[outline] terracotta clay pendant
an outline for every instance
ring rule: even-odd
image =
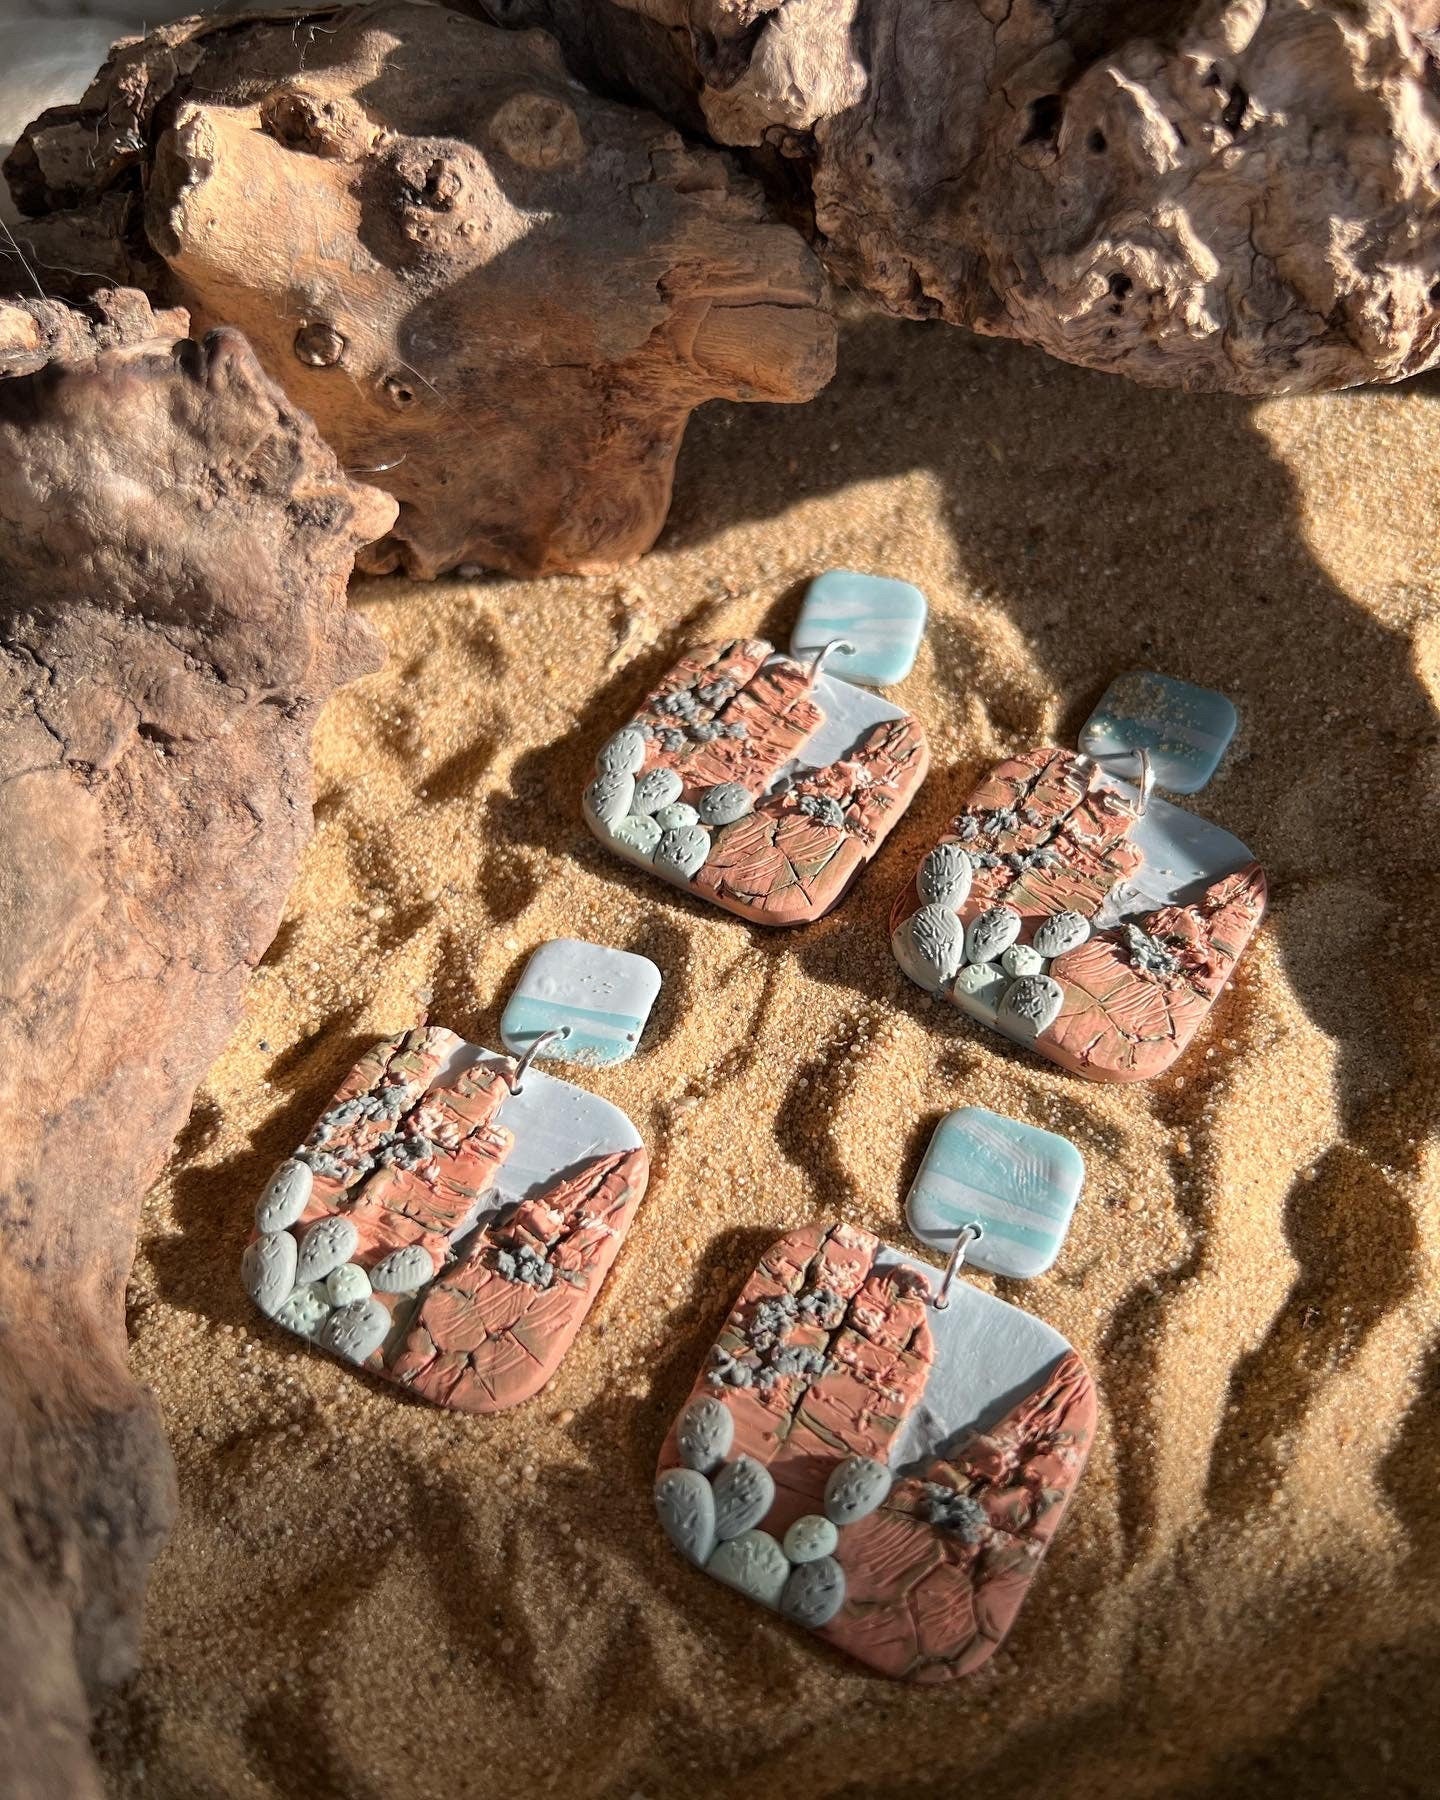
[[[427,1026],[381,1041],[357,1064],[301,1148],[278,1170],[256,1205],[256,1228],[242,1262],[242,1279],[253,1301],[276,1323],[438,1405],[473,1413],[494,1413],[533,1397],[553,1375],[595,1299],[645,1191],[649,1159],[633,1126],[620,1109],[570,1084],[469,1044],[448,1030]]]
[[[1032,1316],[964,1282],[951,1281],[937,1308],[941,1276],[853,1226],[797,1229],[771,1248],[748,1280],[660,1456],[654,1501],[663,1527],[677,1548],[698,1566],[885,1675],[936,1684],[966,1675],[987,1660],[1008,1633],[1082,1472],[1095,1426],[1096,1396],[1088,1373],[1067,1341]]]
[[[904,972],[919,985],[1068,1070],[1100,1080],[1141,1080],[1164,1072],[1189,1044],[1259,924],[1266,901],[1266,877],[1243,842],[1203,819],[1148,795],[1148,760],[1138,789],[1083,754],[1048,747],[1009,759],[988,772],[896,902],[891,919],[892,949]]]
[[[583,801],[585,816],[595,834],[619,856],[740,916],[761,924],[790,925],[815,920],[835,905],[905,811],[928,768],[928,746],[917,720],[877,695],[820,671],[823,655],[805,663],[774,653],[769,643],[755,638],[702,646],[677,662],[632,720],[603,745]]]

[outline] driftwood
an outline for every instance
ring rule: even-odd
[[[195,1085],[238,1020],[245,978],[273,936],[310,820],[309,742],[316,709],[336,684],[379,665],[374,633],[344,603],[355,547],[382,535],[395,511],[387,496],[346,480],[311,425],[292,410],[233,331],[191,342],[182,314],[153,314],[140,295],[119,293],[86,316],[49,301],[0,304],[0,1096],[0,1760],[7,1795],[84,1797],[100,1792],[87,1746],[89,1704],[133,1665],[144,1581],[173,1507],[172,1470],[154,1404],[127,1377],[124,1299],[141,1198],[185,1117]]]
[[[1057,357],[1154,384],[1265,394],[1402,378],[1440,361],[1440,46],[1434,0],[1184,0],[1138,8],[1127,0],[561,0],[478,0],[505,23],[541,23],[557,34],[580,77],[633,96],[720,143],[751,147],[780,194],[809,210],[814,240],[837,279],[900,316],[940,318],[1040,346]]]
[[[61,214],[29,232],[39,261],[120,276],[187,308],[201,324],[233,323],[349,466],[368,470],[402,502],[398,526],[363,566],[428,576],[470,562],[526,573],[611,566],[648,548],[665,520],[678,445],[691,408],[710,397],[790,402],[811,397],[833,372],[834,336],[821,269],[797,232],[767,218],[760,189],[717,152],[693,147],[653,115],[593,98],[569,79],[554,43],[541,32],[506,33],[439,8],[387,3],[253,20],[188,20],[119,50],[79,107],[50,111],[17,144],[6,173],[25,212]]]

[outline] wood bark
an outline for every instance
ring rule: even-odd
[[[143,1191],[159,1171],[201,1076],[238,1022],[245,979],[272,938],[310,821],[309,741],[317,708],[337,683],[379,665],[375,635],[344,603],[355,547],[384,533],[395,509],[388,497],[351,482],[233,331],[191,341],[183,314],[154,313],[138,293],[115,293],[84,315],[52,301],[0,302],[0,1031],[0,1761],[8,1794],[19,1797],[99,1794],[87,1742],[90,1704],[133,1667],[145,1575],[172,1517],[174,1481],[155,1406],[126,1373],[125,1293]]]
[[[44,262],[118,274],[188,308],[201,323],[235,323],[348,464],[369,471],[402,502],[398,526],[363,566],[428,576],[472,562],[523,573],[610,567],[649,548],[665,519],[678,445],[692,407],[711,397],[789,402],[812,397],[833,372],[834,330],[821,269],[797,232],[768,218],[760,189],[716,151],[694,147],[652,114],[592,98],[573,81],[545,33],[501,31],[436,7],[385,3],[266,18],[187,20],[118,50],[79,107],[50,111],[25,134],[5,167],[22,208],[55,216],[29,232]]]
[[[477,0],[495,18],[554,30],[581,78],[639,99],[722,144],[749,147],[777,193],[808,214],[812,238],[837,280],[899,316],[942,319],[1037,345],[1057,357],[1148,383],[1260,395],[1401,379],[1440,361],[1440,6],[1425,0],[1171,0],[1148,6],[1117,0]]]

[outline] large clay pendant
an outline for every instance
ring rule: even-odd
[[[934,1304],[940,1276],[856,1227],[822,1224],[791,1232],[765,1255],[745,1286],[660,1457],[655,1499],[661,1523],[677,1549],[708,1572],[885,1675],[936,1684],[966,1675],[992,1655],[1012,1624],[1084,1467],[1096,1420],[1095,1394],[1089,1374],[1064,1338],[1028,1314],[964,1282],[950,1282],[943,1309]]]
[[[533,1397],[552,1376],[599,1292],[645,1190],[649,1159],[631,1122],[618,1108],[572,1085],[468,1044],[448,1030],[427,1026],[381,1042],[358,1063],[299,1151],[280,1167],[256,1205],[256,1229],[242,1261],[242,1279],[254,1303],[280,1325],[438,1405],[473,1413],[497,1412]]]
[[[630,722],[604,743],[584,799],[585,817],[598,838],[623,858],[746,919],[769,925],[803,924],[833,908],[897,822],[925,776],[930,752],[915,718],[871,692],[821,672],[823,655],[807,663],[776,654],[758,638],[702,646],[677,662]]]
[[[1247,847],[1230,833],[1148,794],[1145,776],[1137,788],[1079,753],[1051,747],[1008,759],[986,775],[896,902],[891,919],[892,949],[904,972],[919,985],[1069,1070],[1100,1080],[1141,1080],[1164,1072],[1184,1050],[1219,994],[1259,923],[1266,902],[1266,878]]]

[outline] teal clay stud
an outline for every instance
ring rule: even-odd
[[[809,658],[836,640],[845,640],[847,648],[833,652],[833,672],[845,679],[874,688],[903,680],[912,670],[925,629],[928,603],[920,589],[907,581],[833,568],[810,583],[792,635],[790,652],[799,659]]]
[[[539,1057],[600,1067],[628,1060],[636,1050],[662,984],[660,970],[648,957],[572,938],[560,938],[541,945],[532,954],[502,1013],[500,1032],[505,1049],[520,1057],[540,1043]],[[646,818],[632,821],[652,828],[657,844],[661,836],[655,821]],[[565,1033],[541,1043],[545,1032]]]
[[[1134,671],[1113,679],[1079,736],[1080,749],[1098,761],[1121,758],[1143,749],[1149,754],[1156,785],[1169,792],[1188,795],[1200,791],[1212,777],[1232,739],[1238,723],[1234,705],[1220,692],[1155,673]]]
[[[981,1233],[966,1248],[966,1262],[996,1275],[1014,1278],[1034,1278],[1053,1266],[1065,1238],[1084,1181],[1084,1164],[1080,1152],[1066,1137],[977,1107],[965,1107],[947,1115],[936,1128],[906,1201],[907,1223],[921,1241],[948,1254],[963,1227],[978,1224]]]

